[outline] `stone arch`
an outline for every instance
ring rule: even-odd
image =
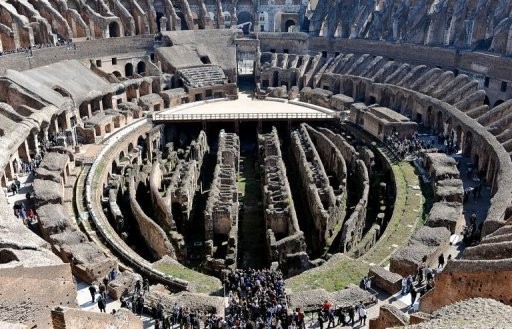
[[[438,111],[436,115],[436,125],[435,123],[436,129],[436,131],[439,135],[439,133],[443,133],[443,124],[444,126],[443,119],[443,115],[442,111]]]
[[[131,141],[128,145],[128,148],[127,149],[129,153],[131,153],[134,147],[133,143]]]
[[[353,90],[354,88],[352,80],[348,79],[347,79],[343,81],[342,88],[342,93],[347,96],[352,97],[353,97]]]
[[[117,174],[118,172],[118,165],[116,161],[117,160],[113,160],[111,164],[111,174]]]
[[[239,25],[244,23],[251,22],[252,25],[253,23],[253,18],[252,14],[247,11],[241,11],[241,12],[237,14],[237,24]],[[251,26],[249,29],[249,24],[246,24],[248,25],[242,27],[243,32],[246,33],[247,33],[253,30],[253,27]]]
[[[475,152],[473,156],[473,163],[475,170],[479,175],[481,173],[477,172],[480,170],[480,157],[478,153],[479,152]]]
[[[472,146],[473,142],[473,135],[471,131],[467,131],[464,135],[464,145],[463,154],[466,156],[471,157]]]
[[[133,75],[133,64],[131,63],[127,63],[125,66],[125,76],[128,77],[134,76]]]
[[[146,65],[144,61],[140,61],[137,65],[137,73],[141,75],[144,75],[146,70]]]
[[[457,125],[455,129],[456,142],[455,144],[459,150],[460,150],[463,145],[461,142],[462,142],[463,134],[463,130],[461,126],[459,125]]]
[[[443,128],[444,133],[450,135],[452,131],[453,122],[451,116],[450,118],[449,116],[444,125],[444,130]]]
[[[140,89],[139,87],[140,92],[140,96],[143,96],[151,93],[151,85],[150,83],[146,81],[142,81],[141,85],[140,83]]]
[[[180,30],[187,30],[189,29],[187,23],[187,21],[183,12],[180,11],[176,12],[176,13],[180,20]]]
[[[505,102],[503,101],[505,100],[498,99],[500,100],[498,100],[495,102],[493,107],[495,107]]]
[[[427,126],[431,128],[435,125],[434,124],[435,120],[433,110],[431,106],[430,105],[427,109],[426,114],[426,126]]]
[[[125,156],[124,150],[123,152],[122,150],[119,154],[119,158],[118,156],[119,161],[122,161]]]
[[[111,38],[114,37],[119,37],[121,36],[121,32],[120,25],[118,24],[119,23],[114,21],[109,23],[109,35]]]
[[[14,157],[16,158],[13,158],[12,163],[13,173],[15,174],[20,172],[20,170],[21,166],[20,166],[18,158]]]
[[[296,26],[297,26],[297,22],[296,21],[292,19],[288,19],[285,23],[284,26],[285,28],[284,32],[295,32]]]
[[[115,77],[120,78],[122,77],[122,74],[118,71],[113,71],[112,73]]]
[[[490,101],[488,96],[486,95],[485,94],[484,101],[484,105],[486,105],[490,106]]]

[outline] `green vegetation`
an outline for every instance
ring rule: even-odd
[[[206,275],[188,268],[187,268],[180,264],[167,262],[162,262],[154,265],[155,269],[164,273],[171,276],[188,281],[190,283],[192,291],[214,295],[219,293],[222,288],[220,280],[212,276]]]
[[[395,251],[402,245],[406,244],[415,229],[422,212],[424,199],[420,190],[418,177],[415,173],[414,167],[407,162],[401,162],[392,166],[393,173],[396,181],[397,189],[394,212],[383,235],[379,238],[378,242],[361,258],[368,263],[379,265],[384,265]]]
[[[354,284],[358,284],[362,277],[368,273],[370,266],[362,261],[347,257],[340,254],[336,254],[327,263],[320,267],[309,270],[299,275],[286,280],[286,287],[292,291],[298,291],[322,288],[328,291],[335,291],[343,289],[352,283]]]

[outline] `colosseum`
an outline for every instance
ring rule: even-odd
[[[393,328],[510,328],[512,321],[512,119],[512,0],[395,0],[363,1],[235,0],[1,0],[0,5],[0,223],[0,328],[257,328]]]

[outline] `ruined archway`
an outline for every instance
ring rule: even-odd
[[[285,32],[295,32],[296,28],[296,22],[294,20],[290,19],[285,22]]]
[[[120,27],[118,23],[116,22],[111,22],[109,25],[109,35],[111,38],[114,37],[120,37],[121,35],[120,31]]]
[[[443,116],[442,111],[438,111],[436,117],[436,130],[438,134],[441,133],[443,133]]]
[[[464,140],[464,147],[463,154],[466,156],[470,157],[472,148],[473,138],[471,131],[469,131],[465,133]]]
[[[146,66],[145,62],[142,61],[137,64],[137,73],[141,75],[145,74]]]
[[[131,63],[127,63],[125,66],[125,76],[128,77],[134,76],[133,75],[133,64]]]
[[[237,16],[237,23],[238,25],[245,24],[244,26],[241,27],[244,33],[248,33],[253,30],[252,24],[253,22],[253,18],[252,16],[249,12],[245,11],[241,11]],[[252,23],[250,24],[246,24],[247,23]]]
[[[502,99],[498,100],[495,102],[493,107],[495,107],[505,102],[503,101],[505,100],[500,100]]]

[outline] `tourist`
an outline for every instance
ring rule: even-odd
[[[94,284],[92,284],[89,286],[89,290],[92,298],[92,303],[96,302],[95,301],[96,292],[97,292],[96,288]]]
[[[402,279],[402,295],[405,295],[407,292],[407,278],[405,275]]]
[[[440,253],[442,254],[438,257],[438,268],[443,268],[445,264],[445,261],[444,254]]]
[[[350,306],[348,310],[348,315],[350,320],[350,324],[352,327],[355,323],[355,310],[354,306]]]
[[[359,326],[364,325],[366,324],[367,312],[367,311],[364,305],[361,300],[358,310],[359,320]]]
[[[100,311],[106,313],[106,300],[103,295],[100,295],[98,299],[98,307]]]
[[[414,288],[412,288],[410,292],[411,296],[411,301],[410,308],[413,308],[414,304],[416,300],[417,294],[417,290]]]

